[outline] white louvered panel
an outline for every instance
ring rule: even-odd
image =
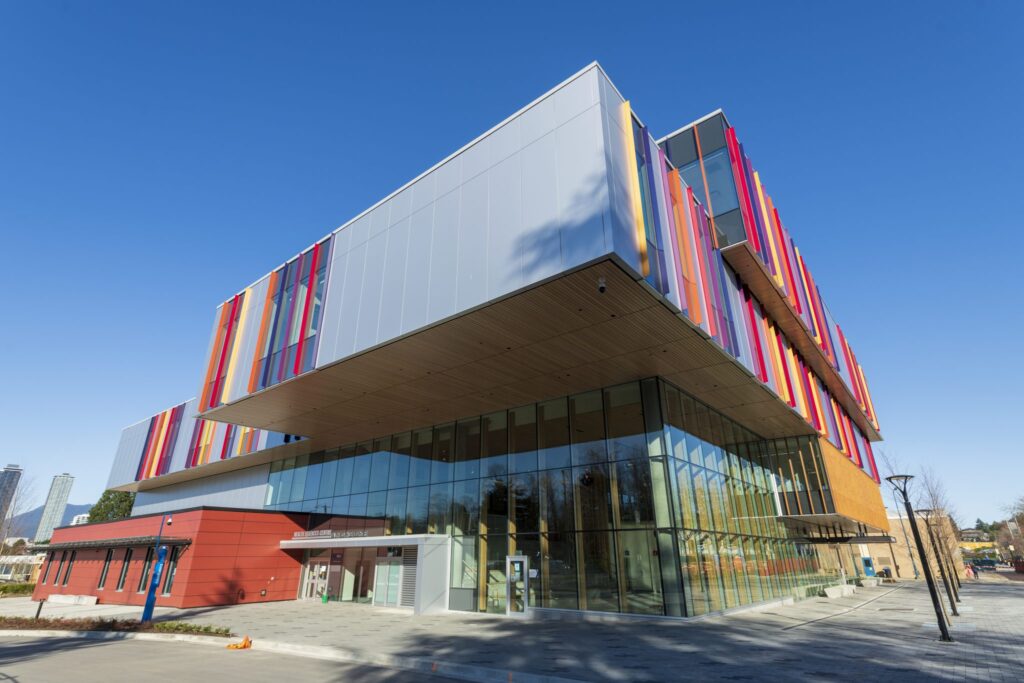
[[[402,548],[402,581],[400,599],[400,605],[404,607],[414,607],[416,592],[416,574],[418,554],[418,548],[415,546],[407,546]]]

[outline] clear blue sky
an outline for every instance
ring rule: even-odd
[[[1001,517],[1001,506],[1024,494],[1020,422],[1022,310],[1016,277],[1024,245],[1021,215],[1024,102],[1020,41],[1024,4],[1016,2],[886,3],[676,3],[642,8],[591,3],[510,3],[491,11],[445,3],[394,3],[5,2],[0,5],[0,229],[3,379],[0,383],[0,460],[25,465],[42,497],[52,475],[66,470],[77,477],[72,502],[90,502],[100,495],[121,428],[196,393],[215,305],[588,63],[598,59],[652,130],[663,134],[719,106],[727,110],[868,374],[888,449],[913,471],[930,464],[944,480],[963,519]]]

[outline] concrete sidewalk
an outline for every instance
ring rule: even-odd
[[[255,604],[170,612],[164,617],[229,627],[236,633],[250,635],[260,645],[286,644],[292,653],[305,651],[317,657],[333,651],[349,661],[422,669],[425,664],[456,665],[461,670],[479,669],[479,680],[497,680],[512,671],[514,680],[537,680],[544,677],[593,681],[738,680],[902,680],[1020,680],[1024,665],[1024,583],[981,582],[964,585],[963,615],[955,620],[953,644],[940,643],[929,596],[923,584],[862,589],[854,596],[835,600],[813,599],[756,613],[748,613],[676,623],[661,620],[604,622],[524,621],[474,614],[415,617],[406,612],[342,603],[291,602]],[[0,603],[2,614],[16,606],[9,599]]]

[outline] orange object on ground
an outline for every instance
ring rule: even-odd
[[[226,646],[228,650],[229,649],[239,650],[240,649],[248,649],[252,647],[252,642],[250,638],[246,635],[241,642],[237,643],[232,643]]]

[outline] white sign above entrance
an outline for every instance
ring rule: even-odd
[[[344,530],[320,529],[319,530],[301,531],[293,532],[293,539],[305,539],[340,538],[355,538],[368,537],[369,533],[365,530]]]

